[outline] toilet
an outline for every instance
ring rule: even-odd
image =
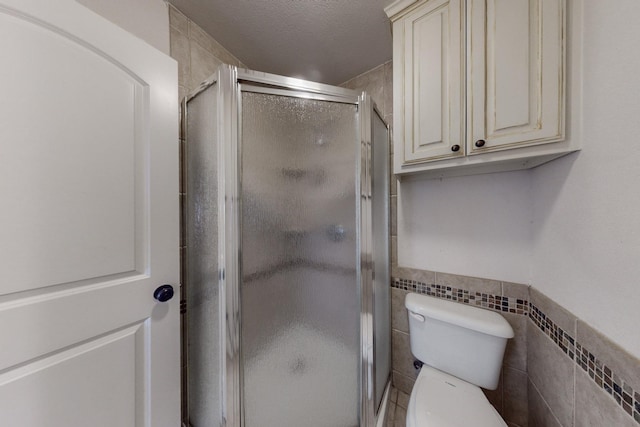
[[[423,365],[411,393],[407,414],[406,427],[507,427],[507,425],[485,396],[481,388],[493,390],[497,387],[507,340],[514,337],[514,331],[504,317],[495,312],[420,294],[408,293],[404,302],[409,314],[410,344],[412,353]]]

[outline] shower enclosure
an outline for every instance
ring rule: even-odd
[[[185,300],[187,422],[193,427],[367,427],[376,425],[390,373],[389,218],[389,130],[368,95],[340,88],[224,66],[183,102],[183,123],[187,149],[184,158],[185,203],[184,228],[186,247],[184,296]]]

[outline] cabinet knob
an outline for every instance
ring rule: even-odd
[[[458,152],[460,149],[460,145],[456,144],[452,146],[451,145],[451,150],[454,152]]]
[[[480,139],[475,142],[475,146],[479,148],[484,146],[486,142],[484,139]]]

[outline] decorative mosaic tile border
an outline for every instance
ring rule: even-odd
[[[527,300],[511,297],[471,291],[452,287],[434,284],[426,284],[422,282],[414,280],[398,278],[392,278],[391,286],[395,288],[436,297],[484,308],[499,311],[523,315],[527,315],[529,305]]]
[[[612,396],[619,406],[640,425],[640,393],[633,388],[596,357],[570,335],[559,327],[531,302],[529,316],[535,325],[544,333],[553,340],[566,355],[585,371],[594,382],[607,393]]]
[[[452,287],[434,284],[427,284],[419,281],[394,277],[391,281],[391,286],[395,288],[493,310],[518,314],[528,316],[537,327],[544,333],[573,361],[586,372],[597,385],[614,398],[618,405],[640,425],[640,392],[635,390],[594,355],[578,342],[569,334],[557,325],[543,312],[527,300],[517,298],[470,291]]]
[[[565,331],[557,325],[532,303],[528,303],[530,304],[529,316],[535,325],[557,345],[561,348],[561,350],[573,360],[576,350],[576,346],[575,339]]]

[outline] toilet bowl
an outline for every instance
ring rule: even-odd
[[[506,423],[486,398],[481,388],[496,389],[507,340],[513,337],[513,329],[499,313],[428,296],[409,293],[404,303],[409,312],[409,325],[412,354],[424,364],[412,390],[408,407],[406,423],[407,427],[507,427]]]
[[[412,390],[407,412],[406,427],[506,427],[506,424],[496,410],[489,402],[480,388],[467,382],[428,366],[424,365]]]

